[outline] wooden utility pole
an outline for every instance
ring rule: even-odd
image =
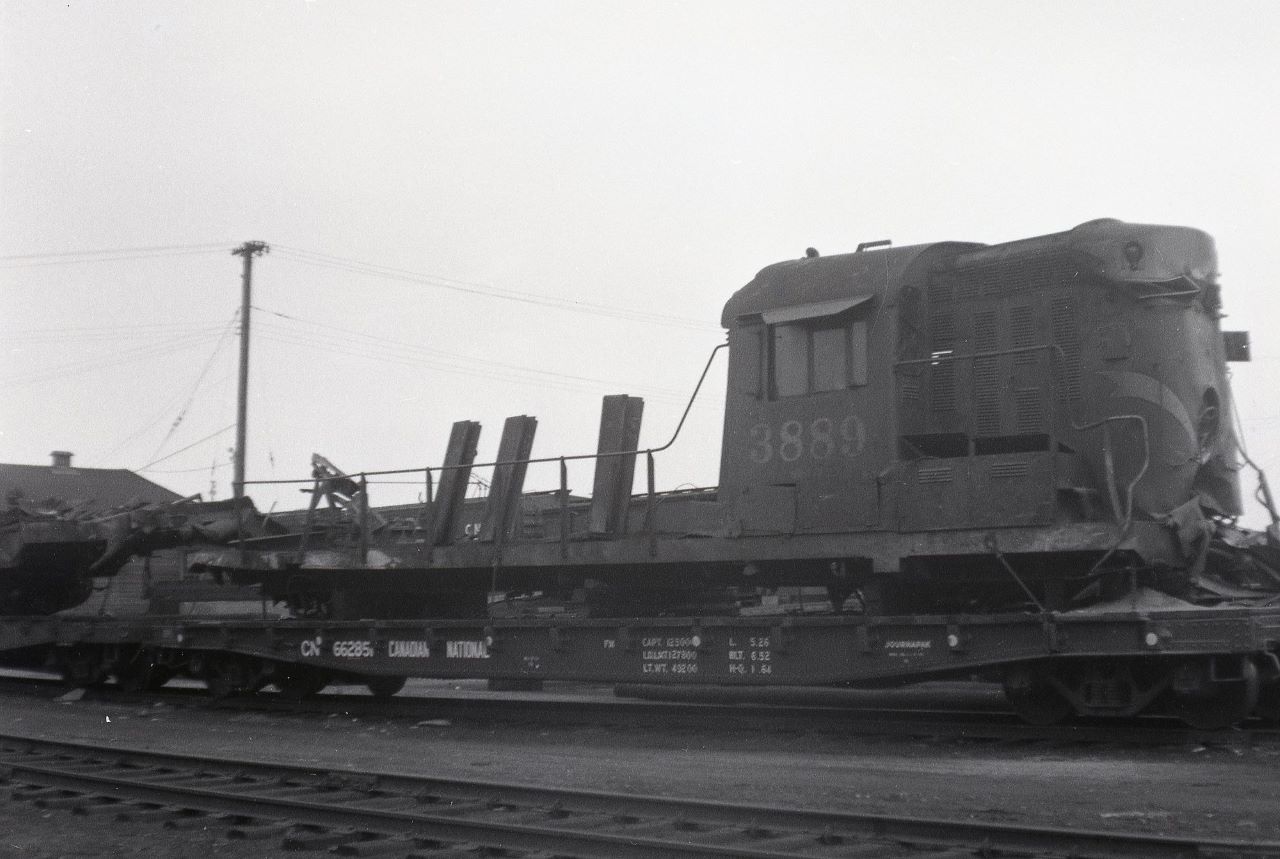
[[[242,304],[240,318],[240,347],[239,376],[233,486],[234,498],[239,499],[244,496],[247,424],[247,400],[250,330],[252,262],[253,258],[269,251],[269,245],[260,241],[248,241],[231,252],[243,258],[242,287]]]

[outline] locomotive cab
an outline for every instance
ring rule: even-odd
[[[860,531],[885,527],[893,508],[885,480],[885,468],[895,459],[893,387],[896,324],[893,312],[908,274],[971,245],[930,245],[879,250],[782,262],[764,269],[726,305],[721,322],[729,331],[729,377],[720,478],[721,499],[729,506],[729,532],[745,535]]]
[[[1010,577],[991,557],[1000,545],[1037,556],[1030,578],[1082,573],[1118,548],[1147,567],[1183,563],[1165,520],[1181,506],[1195,502],[1208,514],[1237,515],[1240,511],[1234,438],[1212,238],[1199,230],[1098,220],[1061,233],[990,246],[951,242],[800,259],[768,266],[726,304],[721,323],[729,330],[730,362],[720,482],[729,536],[871,533],[848,547],[848,557],[886,571],[947,569],[965,579]]]

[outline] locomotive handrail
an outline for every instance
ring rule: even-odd
[[[1126,499],[1123,520],[1117,523],[1122,525],[1122,530],[1127,531],[1132,519],[1133,491],[1138,483],[1145,475],[1149,467],[1150,459],[1149,427],[1146,420],[1143,416],[1135,414],[1124,414],[1107,416],[1091,423],[1079,424],[1072,422],[1071,427],[1078,432],[1102,427],[1107,431],[1110,423],[1131,420],[1138,423],[1142,431],[1144,454],[1141,467],[1126,488]],[[1120,513],[1118,501],[1118,488],[1115,484],[1114,464],[1110,451],[1110,439],[1108,431],[1107,443],[1104,452],[1104,463],[1108,473],[1108,482],[1116,514]]]
[[[1055,343],[1018,347],[1001,350],[960,354],[939,354],[932,357],[901,360],[895,362],[894,367],[918,364],[935,364],[947,361],[970,360],[981,358],[1005,356],[1006,355],[1051,350],[1055,352],[1065,361],[1067,357],[1061,346]]]
[[[581,460],[655,453],[661,452],[671,447],[677,439],[708,372],[716,354],[729,343],[722,343],[713,349],[677,426],[671,438],[663,446],[630,450],[521,459],[503,460],[491,462],[432,466],[398,469],[362,471],[346,476],[363,478],[392,475],[440,472],[454,470]],[[299,484],[316,482],[315,476],[306,478],[254,480],[244,480],[245,485]]]
[[[1192,288],[1178,291],[1154,292],[1138,295],[1133,295],[1134,300],[1141,301],[1163,298],[1197,297],[1203,293],[1205,289],[1185,273],[1174,280],[1186,281]],[[1139,285],[1148,286],[1154,286],[1159,282],[1140,281],[1136,283],[1125,283],[1130,287]]]
[[[1068,355],[1058,343],[1042,343],[1029,346],[1015,347],[999,350],[961,354],[937,354],[927,358],[907,359],[894,362],[893,367],[895,371],[903,366],[923,364],[936,365],[944,362],[973,361],[980,359],[1046,351],[1050,353],[1050,371],[1054,386],[1059,384],[1058,371],[1068,363]],[[1056,449],[1057,437],[1056,429],[1058,404],[1053,396],[1048,396],[1050,414],[1048,438],[1050,450]],[[972,446],[968,455],[973,456]]]
[[[496,461],[487,463],[473,463],[359,472],[355,475],[346,475],[358,479],[360,490],[358,533],[361,560],[367,558],[368,538],[368,477],[423,473],[426,492],[425,504],[433,504],[434,472],[479,468],[493,468],[555,462],[560,463],[560,543],[568,549],[569,530],[567,462],[630,456],[646,455],[647,480],[644,530],[650,530],[656,502],[656,483],[654,454],[670,448],[678,438],[717,354],[729,345],[726,341],[713,348],[671,438],[662,446],[643,449]],[[314,474],[311,478],[295,479],[245,480],[244,485],[320,483]],[[500,546],[505,540],[505,533],[497,533],[494,542]]]
[[[1091,578],[1101,569],[1103,565],[1119,548],[1127,537],[1132,525],[1133,492],[1137,484],[1145,475],[1150,463],[1150,449],[1149,428],[1145,417],[1135,414],[1110,415],[1094,422],[1078,425],[1072,422],[1072,428],[1081,431],[1103,427],[1107,437],[1104,453],[1104,461],[1113,508],[1118,508],[1118,490],[1115,484],[1115,476],[1114,463],[1111,452],[1109,427],[1112,422],[1131,420],[1138,423],[1142,431],[1144,453],[1142,465],[1135,477],[1127,485],[1123,521],[1116,523],[1121,526],[1119,535],[1116,541],[1091,568],[1084,578]],[[1119,508],[1113,511],[1119,516]]]

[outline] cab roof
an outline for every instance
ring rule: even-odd
[[[924,253],[938,245],[926,244],[833,255],[809,257],[776,263],[762,269],[753,280],[736,292],[724,307],[721,323],[724,328],[734,327],[742,317],[756,316],[784,308],[823,304],[844,299],[890,295],[900,289],[906,269]],[[958,249],[978,245],[957,245]]]
[[[1115,219],[1097,219],[1067,231],[993,245],[961,242],[942,242],[790,260],[767,266],[732,296],[723,309],[721,323],[724,328],[735,327],[742,319],[789,311],[786,316],[803,318],[806,306],[814,308],[813,316],[836,311],[842,302],[850,306],[875,297],[890,299],[908,282],[908,270],[919,262],[919,274],[940,270],[962,271],[1004,265],[1035,257],[1068,255],[1084,269],[1113,282],[1154,283],[1188,277],[1203,283],[1216,278],[1216,255],[1212,238],[1200,230],[1186,227],[1126,223]]]

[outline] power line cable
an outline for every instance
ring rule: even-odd
[[[288,246],[272,245],[282,256],[304,264],[331,268],[377,277],[575,312],[648,322],[698,330],[719,330],[716,325],[674,316],[571,299],[558,298],[433,274],[424,273]],[[127,261],[167,256],[194,255],[221,252],[235,243],[229,242],[165,245],[22,254],[0,255],[0,268],[12,268],[102,262]]]
[[[47,343],[66,344],[74,342],[89,343],[117,341],[122,339],[135,340],[183,335],[195,336],[218,333],[221,329],[217,326],[195,326],[189,325],[147,329],[131,329],[126,326],[76,330],[72,328],[61,331],[57,329],[29,329],[15,333],[5,332],[4,338],[6,343],[18,345],[38,345]]]
[[[119,248],[95,251],[67,251],[51,253],[13,253],[7,256],[0,256],[0,269],[30,269],[53,265],[81,265],[93,262],[126,262],[136,260],[149,260],[172,256],[197,256],[206,253],[219,253],[231,245],[227,242],[216,245],[177,245],[130,248]]]
[[[240,309],[236,308],[215,345],[210,355],[191,388],[186,400],[165,436],[152,454],[153,458],[158,455],[174,434],[184,419],[192,404],[198,391],[208,372],[227,341],[229,336],[235,329],[235,325],[240,315]]]
[[[519,375],[514,371],[507,372],[469,368],[417,356],[400,354],[359,344],[340,344],[329,338],[321,338],[297,332],[268,330],[261,330],[261,335],[264,340],[282,345],[309,348],[323,353],[370,359],[417,369],[428,369],[483,378],[487,380],[515,382],[527,384],[533,380],[543,387],[565,390],[575,390],[584,387],[565,379],[539,378],[528,375]],[[600,381],[595,384],[606,387],[614,387],[611,383]]]
[[[179,331],[196,330],[209,330],[210,326],[177,321],[170,322],[137,323],[82,326],[54,326],[12,329],[18,333],[40,334],[53,333],[61,334],[81,332],[90,333],[132,332],[145,334],[148,329],[161,329],[160,333],[169,330]],[[212,330],[220,330],[220,326],[212,326]]]
[[[523,365],[516,365],[484,358],[477,358],[437,349],[418,344],[372,335],[346,328],[299,317],[255,305],[254,309],[274,317],[359,338],[359,342],[344,341],[328,338],[324,343],[347,342],[362,348],[379,350],[383,354],[401,357],[401,351],[437,357],[446,361],[443,365],[435,361],[432,366],[452,368],[463,372],[470,370],[472,374],[479,375],[474,368],[478,366],[488,366],[527,377],[531,374],[536,376],[615,387],[617,383],[600,378],[540,369]],[[645,385],[646,390],[681,398],[685,397],[684,392]],[[304,332],[289,332],[293,336],[313,336]],[[461,360],[462,364],[450,363]],[[379,349],[388,346],[393,348]]]
[[[161,358],[202,345],[214,339],[210,336],[191,338],[184,336],[157,343],[113,352],[114,358],[96,357],[81,359],[54,367],[42,369],[24,374],[19,373],[6,378],[0,376],[0,389],[21,386],[59,379],[139,361]]]
[[[0,269],[18,269],[81,264],[113,262],[132,261],[161,258],[168,258],[199,255],[221,253],[215,249],[205,251],[189,251],[107,256],[96,258],[79,258],[11,263],[0,263]]]
[[[214,438],[222,434],[235,428],[237,424],[233,423],[188,445],[138,468],[132,469],[133,471],[138,472],[145,471],[154,465],[167,460]]]
[[[309,265],[331,268],[396,281],[575,312],[667,325],[697,330],[720,330],[718,326],[685,318],[583,301],[546,296],[479,283],[429,274],[278,245],[272,246],[283,258]]]
[[[168,415],[173,414],[173,409],[181,403],[184,395],[180,390],[175,395],[166,400],[143,425],[123,439],[105,454],[95,457],[99,461],[106,461],[111,459],[127,445],[152,428]],[[232,373],[226,373],[210,384],[216,385],[225,381],[231,377]]]
[[[106,453],[96,459],[100,461],[109,460],[129,443],[133,441],[156,425],[166,416],[172,413],[171,409],[181,401],[182,394],[180,394],[165,401],[163,406],[138,429],[128,435]]]
[[[0,261],[28,260],[98,256],[113,254],[123,254],[146,253],[175,251],[206,252],[232,247],[235,242],[209,242],[194,244],[145,246],[121,248],[107,248],[67,251],[61,251],[25,254],[16,254],[0,255]]]
[[[438,361],[421,361],[426,365],[465,372],[470,370],[473,374],[491,378],[491,374],[474,372],[475,366],[489,366],[526,376],[534,374],[560,380],[577,381],[616,388],[617,383],[609,380],[534,368],[433,349],[419,344],[385,338],[294,316],[255,306],[260,312],[291,321],[352,335],[361,340],[336,339],[326,335],[324,340],[315,340],[311,332],[281,331],[281,337],[302,338],[299,342],[328,347],[336,343],[345,343],[365,349],[374,349],[374,352],[347,353],[371,357],[404,358],[421,354],[438,357],[446,360],[443,364]],[[684,392],[645,385],[645,389],[680,397],[683,403]],[[462,364],[451,363],[449,359],[458,359]],[[405,363],[400,359],[395,363]]]
[[[376,344],[357,343],[264,325],[258,329],[263,340],[283,345],[309,348],[326,353],[371,359],[417,369],[427,368],[444,372],[472,376],[487,380],[525,384],[533,383],[544,388],[570,391],[579,390],[615,390],[620,387],[617,383],[606,380],[490,363],[493,369],[458,364],[403,352],[396,349],[379,349]],[[651,395],[652,399],[678,403],[686,403],[687,393],[644,386],[630,386],[634,390]]]
[[[148,469],[148,473],[155,474],[182,474],[214,472],[221,469],[232,467],[232,462],[215,462],[210,466],[202,466],[197,468],[183,469]]]

